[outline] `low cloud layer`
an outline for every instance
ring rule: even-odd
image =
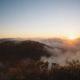
[[[80,40],[75,40],[74,42],[60,39],[53,39],[49,40],[50,39],[46,40],[43,40],[42,43],[44,43],[50,46],[51,47],[45,47],[50,53],[52,56],[49,58],[42,58],[45,62],[46,60],[50,62],[57,63],[58,63],[62,65],[66,64],[66,61],[79,60],[80,62]]]

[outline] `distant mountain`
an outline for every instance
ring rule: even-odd
[[[12,61],[23,59],[28,58],[36,60],[41,58],[43,56],[49,57],[50,55],[48,51],[47,51],[45,47],[49,47],[48,46],[42,43],[35,41],[25,40],[27,41],[21,41],[18,43],[14,42],[16,41],[12,39],[2,39],[0,45],[0,60],[8,61],[6,60],[10,61],[14,60]]]
[[[26,39],[18,38],[0,38],[0,44],[1,42],[10,41],[16,41],[14,42],[18,41],[22,41]]]

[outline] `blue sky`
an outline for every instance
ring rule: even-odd
[[[0,0],[0,37],[24,37],[22,38],[29,37],[53,37],[58,36],[58,37],[71,34],[76,35],[80,35],[80,0]]]

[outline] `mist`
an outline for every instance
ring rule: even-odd
[[[48,50],[51,55],[51,57],[47,58],[46,57],[42,57],[41,60],[45,61],[44,62],[48,61],[50,64],[48,65],[51,65],[51,63],[56,63],[63,66],[67,64],[67,61],[74,61],[72,60],[78,61],[76,60],[80,61],[80,40],[77,39],[77,41],[76,39],[74,43],[70,43],[69,41],[60,39],[49,39],[47,40],[40,41],[43,43],[50,46],[51,47],[45,47],[47,51]]]

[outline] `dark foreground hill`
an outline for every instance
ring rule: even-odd
[[[49,57],[50,55],[46,49],[45,48],[46,45],[39,42],[27,40],[28,41],[22,41],[18,42],[14,41],[10,41],[6,40],[8,41],[4,41],[0,43],[0,60],[11,60],[9,61],[14,60],[23,59],[28,58],[36,60],[42,58],[40,57],[45,56]]]

